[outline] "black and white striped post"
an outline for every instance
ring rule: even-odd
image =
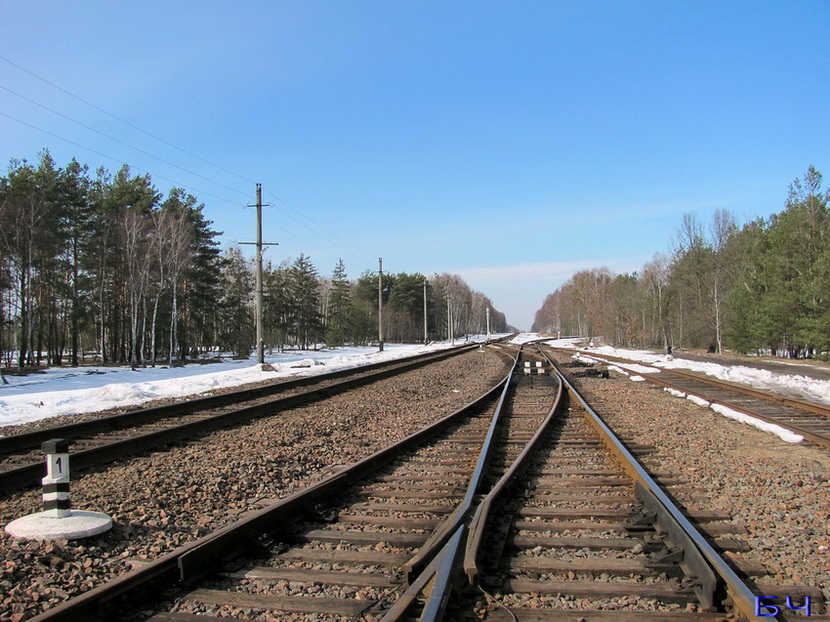
[[[72,514],[70,502],[69,489],[70,480],[69,469],[69,442],[64,439],[52,439],[42,443],[41,449],[46,456],[47,475],[42,480],[43,489],[42,490],[44,511],[54,518],[65,518]]]
[[[5,531],[14,538],[42,540],[66,539],[71,540],[85,538],[100,534],[111,528],[113,520],[107,515],[98,512],[71,510],[69,489],[70,483],[69,456],[69,442],[64,439],[53,439],[42,443],[41,447],[46,456],[46,476],[42,480],[43,487],[42,492],[44,511],[23,517],[6,524]]]

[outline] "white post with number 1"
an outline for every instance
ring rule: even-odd
[[[69,491],[70,478],[69,465],[69,442],[64,439],[53,439],[42,443],[42,449],[46,455],[46,476],[42,480],[43,487],[42,494],[44,511],[17,519],[7,524],[5,531],[15,538],[39,540],[67,539],[74,540],[98,535],[110,529],[113,522],[108,515],[96,512],[71,510]]]

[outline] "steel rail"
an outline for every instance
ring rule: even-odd
[[[531,439],[509,468],[502,476],[478,506],[470,524],[463,562],[463,568],[470,584],[474,584],[479,573],[477,554],[480,548],[486,525],[493,505],[527,465],[528,460],[536,450],[544,436],[559,413],[562,404],[563,384],[560,379],[556,397],[547,415]]]
[[[411,606],[422,593],[429,592],[427,600],[419,620],[423,622],[436,622],[442,619],[455,577],[461,567],[466,568],[471,538],[479,545],[492,502],[524,468],[558,412],[563,392],[563,386],[560,381],[552,406],[532,437],[505,473],[477,506],[469,526],[464,522],[456,521],[445,530],[446,536],[442,540],[446,544],[380,622],[399,622],[405,619]],[[497,412],[491,423],[488,439],[481,452],[477,469],[483,471],[491,450],[491,443],[497,420],[502,414]],[[473,493],[480,492],[480,485],[472,480],[468,492],[471,509],[473,501]],[[498,409],[502,408],[507,391],[507,386]],[[470,517],[468,509],[462,517]],[[522,343],[520,351],[527,345]]]
[[[103,445],[71,453],[72,468],[75,472],[94,466],[221,428],[272,415],[278,411],[374,382],[440,360],[472,350],[477,346],[466,346],[424,359],[420,357],[393,367],[386,366],[371,374],[348,379],[332,384],[263,403],[240,407],[229,412],[107,443]],[[43,460],[0,472],[0,492],[40,485],[41,479],[45,474],[45,465]],[[164,412],[167,417],[183,406],[190,410],[192,404],[198,403],[194,410],[199,407],[216,407],[215,398],[221,404],[227,403],[227,395],[233,395],[238,399],[248,394],[245,390],[223,395],[196,399],[186,403],[150,409],[155,412]],[[53,428],[47,431],[45,438],[62,437],[66,428],[77,428],[69,436],[78,436],[81,429],[86,430],[85,423]],[[40,438],[42,433],[38,432],[31,435]],[[116,416],[119,420],[130,413]],[[305,378],[300,383],[310,384]],[[5,440],[16,438],[12,435]]]
[[[410,619],[410,610],[422,595],[426,594],[428,598],[419,621],[438,621],[442,619],[451,591],[451,581],[457,567],[457,561],[466,533],[466,525],[462,524],[457,527],[441,550],[384,615],[379,622],[399,622]]]
[[[685,516],[627,448],[614,434],[599,414],[594,411],[584,398],[567,379],[555,363],[547,357],[562,379],[571,395],[576,398],[588,414],[591,421],[613,453],[620,459],[621,465],[631,477],[658,500],[668,516],[682,528],[695,547],[725,584],[735,609],[749,620],[778,619],[770,616],[756,618],[756,596]]]
[[[695,396],[708,402],[721,405],[749,416],[786,429],[805,438],[810,441],[826,448],[830,448],[830,437],[815,432],[793,423],[750,410],[739,405],[676,385],[661,379],[648,376],[643,376],[649,381],[660,386],[681,391],[686,394]],[[694,377],[697,381],[700,378]]]
[[[282,526],[314,511],[314,506],[340,494],[349,483],[374,471],[397,458],[400,454],[414,447],[459,421],[495,397],[512,378],[512,368],[510,373],[475,400],[428,426],[301,491],[181,547],[140,568],[130,571],[111,581],[32,618],[33,622],[85,622],[111,619],[111,611],[123,601],[133,601],[163,586],[175,585],[188,586],[213,571],[220,559],[244,553],[248,549],[260,547],[270,534],[277,533]]]
[[[807,401],[776,394],[771,392],[726,382],[721,380],[691,373],[675,369],[663,369],[671,374],[703,382],[711,385],[736,390],[763,399],[776,402],[795,409],[807,411],[824,417],[830,419],[830,408]]]
[[[548,346],[555,350],[563,352],[576,352],[586,357],[598,360],[604,360],[625,364],[631,364],[649,367],[662,372],[721,388],[743,393],[763,400],[776,402],[795,409],[810,412],[830,419],[830,408],[816,403],[780,395],[772,392],[759,389],[681,370],[661,367],[647,362],[643,362],[606,354],[601,354],[557,348],[553,346]]]
[[[476,493],[481,488],[483,479],[493,444],[493,440],[502,417],[504,407],[511,385],[511,380],[516,371],[521,353],[523,348],[520,346],[514,359],[508,380],[505,384],[498,401],[474,469],[469,481],[467,490],[464,497],[449,517],[434,531],[415,556],[405,563],[403,568],[407,576],[407,582],[411,583],[413,579],[419,575],[429,562],[443,547],[462,524],[466,523],[473,508]]]
[[[762,400],[773,401],[793,408],[822,416],[830,420],[830,409],[825,408],[820,405],[784,397],[767,392],[689,373],[671,369],[665,369],[648,364],[603,354],[601,355],[579,353],[585,357],[600,361],[606,360],[623,364],[627,363],[651,367],[663,373],[670,374],[719,388],[730,390],[752,396]],[[650,374],[642,374],[643,378],[647,381],[662,387],[674,389],[699,398],[711,403],[718,404],[747,415],[781,427],[793,432],[816,444],[830,449],[830,437],[816,432],[790,422],[753,411],[731,402],[707,395],[670,382]]]

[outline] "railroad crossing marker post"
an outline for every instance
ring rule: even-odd
[[[8,523],[5,530],[12,537],[24,539],[41,540],[63,539],[74,540],[97,535],[111,529],[112,521],[108,515],[96,512],[71,510],[69,494],[69,442],[64,439],[52,439],[43,443],[41,447],[46,456],[46,477],[42,478],[44,511],[26,516]]]

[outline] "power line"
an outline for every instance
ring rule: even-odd
[[[189,174],[227,189],[242,194],[246,193],[184,168],[128,143],[112,136],[51,108],[32,99],[18,93],[0,84],[0,88],[22,99],[38,106],[48,111],[72,122],[82,127],[130,148]]]
[[[152,138],[176,149],[207,164],[252,184],[258,183],[244,176],[212,162],[140,127],[75,94],[43,77],[0,55],[0,59],[65,94]],[[189,170],[94,128],[1,85],[1,88],[12,94],[96,133],[189,174],[240,194],[246,195],[249,193],[241,191]],[[274,199],[319,230],[315,232],[310,226],[302,222],[295,216],[279,206],[274,207],[316,235],[328,236],[328,241],[348,254],[367,262],[372,261],[348,241],[315,222],[272,193],[268,192]],[[112,160],[125,164],[123,160],[105,154],[22,121],[4,113],[0,113],[17,122],[74,145]],[[237,202],[194,188],[203,194],[233,204]],[[159,175],[155,176],[161,179],[165,179],[176,185],[183,185]],[[348,250],[338,243],[338,240],[353,250]],[[145,170],[138,167],[132,167],[138,170]]]
[[[0,110],[0,115],[25,126],[83,149],[107,159],[128,166],[132,169],[151,175],[155,178],[165,180],[175,186],[187,188],[201,196],[207,196],[234,205],[239,205],[237,201],[231,200],[192,186],[183,184],[177,181],[137,166],[130,165],[121,159],[102,152],[29,123],[16,118]],[[318,245],[292,232],[292,237],[314,248],[320,248]],[[284,228],[283,226],[264,216],[266,221],[278,228]],[[292,215],[286,214],[301,225],[306,226]],[[339,248],[349,254],[354,255],[350,250]],[[365,259],[357,254],[358,258]],[[307,228],[314,233],[313,229]]]
[[[332,256],[333,257],[337,257],[338,253],[334,252],[333,248],[329,247],[322,247],[318,244],[292,232],[290,235],[292,239],[303,243],[307,246],[313,249],[317,249],[321,252]],[[286,227],[270,219],[266,216],[263,216],[263,220],[276,228],[287,232]],[[362,260],[364,258],[356,256],[348,250],[340,248],[342,250],[347,254]]]
[[[76,146],[108,159],[137,170],[152,175],[157,178],[166,180],[171,183],[176,187],[189,188],[197,192],[231,204],[238,205],[238,201],[233,201],[194,187],[180,183],[164,176],[153,173],[150,171],[137,166],[130,165],[119,158],[114,157],[69,139],[65,138],[47,130],[41,128],[0,111],[0,115],[5,117],[20,124],[36,130],[48,135]]]
[[[0,56],[0,59],[26,73],[79,101],[111,117],[128,126],[184,153],[216,168],[252,184],[257,183],[233,171],[227,169],[183,148],[138,126],[65,89],[4,57]]]
[[[365,261],[373,261],[352,245],[349,241],[319,225],[283,200],[270,192],[266,191],[273,198],[284,205],[293,212],[318,229],[318,231],[314,231],[310,226],[302,222],[296,216],[282,208],[275,206],[280,211],[300,224],[313,233],[319,235],[323,234],[329,236],[329,241],[333,243],[346,252]],[[338,240],[351,247],[351,251],[337,244]]]

